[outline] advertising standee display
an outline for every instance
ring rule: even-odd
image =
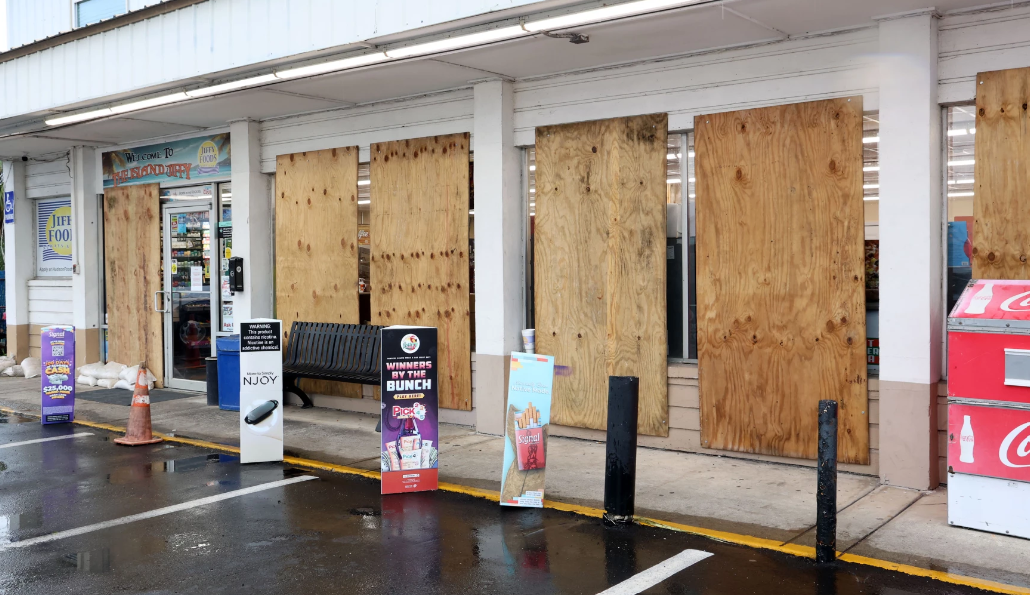
[[[41,418],[43,424],[61,423],[74,421],[75,389],[74,381],[75,375],[75,334],[73,326],[48,326],[41,329],[41,379],[42,389]]]
[[[255,319],[240,323],[240,451],[241,463],[283,461],[283,424],[282,399],[283,391],[282,368],[282,321],[269,319]]]
[[[505,443],[500,504],[504,506],[543,507],[546,461],[546,448],[554,373],[554,358],[551,356],[514,352],[511,355],[505,431]]]
[[[437,380],[437,328],[427,327],[393,326],[382,329],[381,341],[381,403],[382,427],[381,450],[382,494],[389,494],[433,490],[438,488],[438,403]]]

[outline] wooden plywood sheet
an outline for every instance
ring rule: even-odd
[[[276,265],[276,314],[283,322],[285,338],[294,321],[359,324],[357,221],[357,187],[358,147],[346,147],[277,156],[275,185]],[[301,388],[314,393],[361,398],[361,385],[307,379],[302,381]]]
[[[161,313],[155,311],[153,306],[154,294],[162,289],[161,270],[162,257],[159,188],[156,184],[115,187],[104,191],[104,246],[108,335],[108,360],[133,366],[143,359],[162,387],[164,376],[163,326]]]
[[[471,410],[471,370],[468,236],[469,184],[469,135],[465,133],[375,144],[371,148],[371,276],[372,280],[371,311],[373,324],[429,326],[438,328],[439,402],[445,408]]]
[[[657,114],[537,128],[536,135],[536,197],[534,279],[537,352],[554,356],[563,373],[555,379],[551,421],[557,424],[597,429],[607,428],[608,376],[629,375],[640,378],[638,432],[650,435],[668,436],[666,285],[666,170],[667,114]]]
[[[975,188],[973,233],[971,234],[973,278],[1000,279],[1030,279],[1030,265],[1026,262],[1030,254],[1030,215],[1025,198],[1030,186],[1030,133],[1027,129],[1030,98],[1030,68],[979,73],[977,77],[975,157],[974,172]]]
[[[862,170],[862,97],[852,97],[701,116],[695,118],[698,340],[702,443],[703,447],[803,458],[817,457],[817,405],[820,398],[839,401],[839,460],[866,465],[869,460],[869,430],[865,330]]]

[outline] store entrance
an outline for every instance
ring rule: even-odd
[[[205,358],[212,355],[213,339],[212,316],[214,300],[211,284],[212,201],[202,200],[183,206],[164,205],[162,214],[164,258],[163,262],[165,362],[166,387],[203,391],[206,387]]]

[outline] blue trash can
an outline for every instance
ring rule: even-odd
[[[239,360],[240,344],[240,335],[232,335],[227,337],[218,337],[216,341],[218,376],[219,408],[223,410],[240,411],[240,364]]]

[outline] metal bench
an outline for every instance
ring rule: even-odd
[[[379,385],[381,380],[380,373],[380,331],[383,326],[304,322],[294,321],[287,339],[287,347],[283,362],[284,393],[294,393],[302,399],[304,408],[313,407],[313,403],[306,393],[298,387],[297,380],[301,378]]]

